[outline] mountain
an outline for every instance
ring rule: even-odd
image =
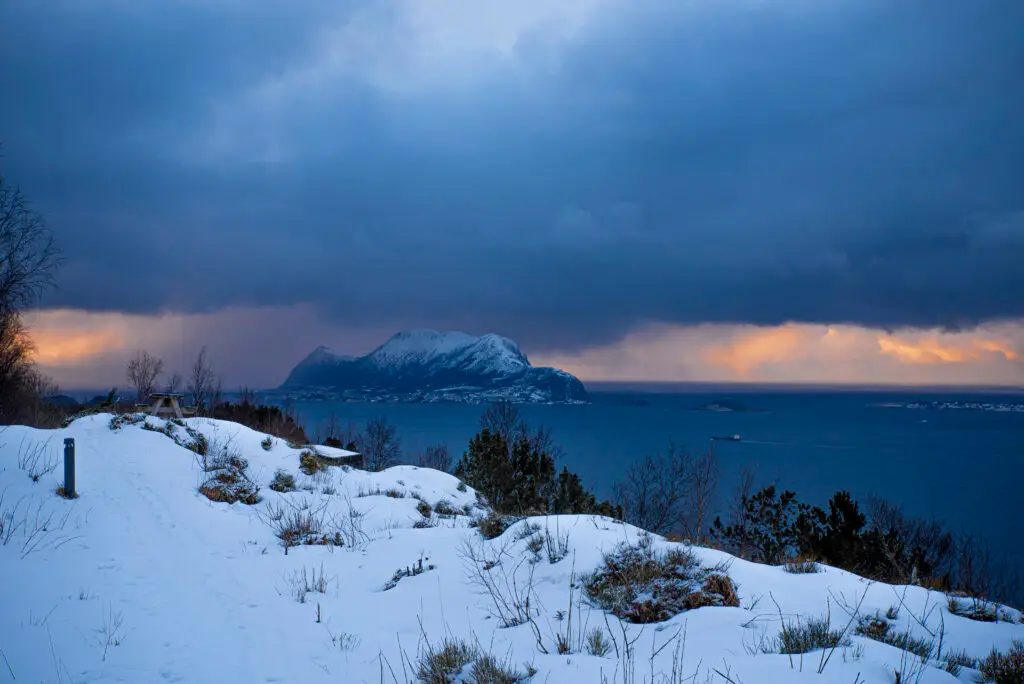
[[[576,377],[560,369],[532,366],[527,357],[513,340],[494,334],[477,337],[458,332],[418,331],[400,332],[364,357],[341,356],[324,347],[317,348],[293,369],[279,391],[340,400],[364,401],[453,402],[479,402],[505,400],[523,403],[586,403],[589,399],[585,387]]]

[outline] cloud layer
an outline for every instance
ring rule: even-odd
[[[137,3],[61,0],[47,4],[4,3],[0,18],[0,69],[2,170],[33,196],[65,247],[68,261],[48,306],[139,314],[203,314],[227,309],[307,306],[324,327],[361,334],[421,326],[502,332],[537,350],[573,355],[656,325],[812,323],[889,328],[961,328],[1024,316],[1024,95],[1024,4],[1011,0],[936,3],[923,0],[688,0],[681,2],[605,0],[481,3],[467,0],[287,3],[225,0]]]

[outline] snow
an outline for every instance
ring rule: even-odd
[[[97,415],[50,432],[11,426],[0,434],[0,513],[19,526],[0,550],[0,682],[412,682],[404,656],[414,663],[425,633],[435,643],[447,635],[474,639],[501,659],[534,665],[537,683],[622,682],[622,664],[611,655],[555,654],[553,638],[568,623],[557,615],[570,607],[570,581],[598,565],[604,552],[641,534],[638,529],[596,516],[554,516],[531,520],[557,534],[569,534],[569,556],[555,564],[544,560],[532,566],[536,623],[549,654],[541,654],[531,625],[503,628],[491,615],[492,603],[472,581],[466,545],[509,566],[526,552],[520,522],[496,540],[484,541],[463,514],[419,530],[416,494],[433,505],[442,499],[480,516],[474,492],[448,474],[404,465],[375,474],[336,466],[312,478],[298,472],[299,450],[275,439],[269,451],[260,446],[266,435],[232,423],[194,418],[186,425],[206,436],[213,450],[228,447],[244,456],[265,500],[257,505],[212,503],[196,491],[206,476],[185,444],[188,430],[151,417],[147,421],[178,439],[130,423],[111,431],[109,415]],[[831,567],[818,574],[788,574],[781,568],[744,562],[717,550],[694,549],[707,566],[726,561],[740,597],[740,608],[710,607],[689,611],[658,625],[625,626],[635,643],[637,683],[671,671],[674,655],[681,657],[683,675],[695,682],[725,682],[715,670],[749,684],[891,682],[904,652],[854,635],[852,646],[838,649],[819,675],[820,652],[795,657],[758,653],[759,639],[776,635],[781,621],[827,615],[839,629],[848,621],[842,607],[860,604],[863,615],[901,605],[896,626],[921,636],[944,626],[944,647],[980,656],[1024,637],[1024,624],[977,622],[949,614],[942,593],[870,582]],[[305,502],[342,522],[362,513],[360,543],[351,547],[301,546],[285,552],[266,521],[268,507],[289,505]],[[60,458],[64,438],[76,439],[78,500],[68,501],[53,494],[62,478]],[[326,574],[326,593],[310,593],[299,603],[293,580],[301,572]],[[574,604],[575,618],[590,627],[610,625],[621,643],[622,628],[614,617]],[[57,468],[33,481],[19,464],[35,451]],[[277,468],[295,474],[300,491],[278,494],[267,487]],[[382,588],[395,572],[422,559],[435,569],[402,580],[388,592]],[[944,670],[928,666],[920,680],[922,684],[958,681]],[[959,681],[973,681],[974,672],[965,669]],[[650,655],[677,634],[670,647]]]
[[[432,330],[418,330],[397,333],[382,345],[369,354],[369,358],[381,366],[400,366],[412,363],[422,363],[463,349],[475,343],[478,338],[459,332],[440,332]]]
[[[441,332],[430,330],[399,332],[367,356],[380,368],[401,368],[408,365],[438,362],[443,366],[458,367],[468,370],[482,372],[517,373],[529,368],[529,362],[513,341],[495,334],[476,337],[460,332]]]

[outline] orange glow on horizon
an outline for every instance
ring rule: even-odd
[[[985,353],[1002,355],[1006,360],[1016,360],[1020,355],[1006,343],[1001,341],[980,339],[970,339],[961,345],[951,344],[943,345],[938,339],[930,338],[915,343],[891,336],[878,338],[878,344],[882,353],[894,356],[903,363],[929,365],[933,364],[977,362],[982,361]]]
[[[78,364],[105,353],[123,349],[125,345],[125,336],[117,330],[78,331],[66,329],[33,330],[33,340],[35,344],[34,358],[39,363],[46,366],[66,366]]]
[[[709,347],[704,350],[703,359],[709,364],[730,369],[742,378],[748,379],[753,370],[766,364],[788,361],[798,355],[801,348],[808,339],[808,331],[790,323],[776,328],[753,329],[741,335],[738,341]],[[836,332],[831,329],[825,335],[832,335]]]

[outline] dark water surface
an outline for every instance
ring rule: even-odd
[[[707,449],[711,436],[741,434],[741,442],[715,442],[721,470],[720,494],[731,492],[743,467],[754,466],[763,485],[772,482],[796,491],[802,500],[822,505],[835,490],[848,489],[857,499],[875,494],[903,503],[909,513],[937,516],[955,530],[965,528],[981,532],[1015,564],[1024,563],[1024,412],[918,409],[890,406],[913,401],[956,400],[1022,404],[1024,395],[934,394],[855,391],[681,391],[667,392],[591,391],[593,404],[576,406],[520,406],[528,422],[550,426],[565,451],[563,462],[603,496],[630,461],[666,446],[670,438],[690,450]],[[343,424],[384,414],[397,426],[407,456],[433,443],[447,443],[457,459],[477,430],[482,406],[451,404],[397,404],[307,403],[294,407],[312,431],[333,412]],[[693,409],[723,399],[736,400],[752,411],[718,412]]]

